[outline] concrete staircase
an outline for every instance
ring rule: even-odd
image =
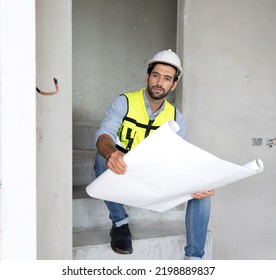
[[[163,213],[126,206],[130,219],[130,227],[133,238],[133,246],[134,252],[130,255],[120,255],[113,252],[110,247],[110,238],[109,234],[111,225],[108,215],[108,211],[103,201],[89,197],[85,190],[86,186],[95,179],[94,168],[94,160],[96,152],[96,148],[94,142],[94,136],[99,124],[96,122],[75,122],[73,128],[73,235],[73,259],[78,260],[96,260],[102,259],[106,260],[127,259],[141,260],[148,259],[152,260],[157,259],[183,259],[185,240],[185,227],[184,223],[185,211],[185,205],[182,205]],[[212,241],[211,234],[209,231],[206,244],[206,259],[212,259]]]

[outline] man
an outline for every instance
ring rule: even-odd
[[[96,143],[98,150],[95,163],[96,176],[101,175],[107,168],[111,169],[114,173],[123,175],[127,170],[127,166],[123,158],[124,154],[141,142],[145,138],[163,124],[169,120],[174,120],[179,124],[180,128],[178,134],[185,139],[185,126],[182,113],[166,100],[166,96],[176,88],[183,71],[179,57],[172,50],[165,50],[157,53],[149,63],[146,75],[146,87],[136,92],[128,93],[118,96],[107,110],[106,114],[96,134]],[[187,244],[185,247],[185,259],[201,259],[204,255],[204,250],[210,213],[210,197],[215,192],[211,191],[193,194],[193,199],[188,202],[185,221],[186,227]],[[130,254],[133,252],[131,234],[128,225],[129,218],[122,204],[106,201],[105,202],[109,211],[109,217],[112,222],[112,228],[110,232],[111,240],[111,247],[116,253],[123,254]]]

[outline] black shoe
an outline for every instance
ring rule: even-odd
[[[115,227],[113,226],[110,232],[111,240],[111,247],[113,251],[119,254],[132,254],[133,250],[132,246],[131,235],[128,225],[129,224],[126,224],[119,227]]]

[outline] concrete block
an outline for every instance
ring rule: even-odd
[[[94,168],[96,151],[95,151],[74,150],[73,153],[73,184],[74,186],[79,185],[87,185],[91,183],[96,178],[95,175]]]
[[[99,121],[92,121],[90,122],[74,122],[73,125],[73,148],[75,149],[92,150],[96,150],[95,141],[95,134],[99,127]]]

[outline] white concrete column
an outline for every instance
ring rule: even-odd
[[[71,17],[72,11],[72,5],[71,0],[36,0],[36,24],[37,46],[36,50],[37,54],[37,86],[40,90],[49,91],[55,90],[53,79],[55,77],[58,81],[60,89],[58,94],[50,96],[37,95],[37,198],[38,220],[38,259],[72,259],[72,72],[72,45],[71,41],[72,35],[72,21]]]
[[[182,112],[183,102],[183,92],[184,88],[183,81],[184,80],[183,76],[185,75],[184,58],[184,33],[185,15],[184,10],[185,4],[185,0],[178,0],[177,3],[177,34],[176,39],[177,39],[176,43],[176,47],[177,47],[176,51],[181,60],[184,72],[182,77],[178,84],[176,91],[176,95],[175,100],[176,105]]]
[[[2,154],[1,158],[2,180],[3,223],[2,227],[3,235],[3,259],[36,259],[36,246],[37,242],[36,229],[36,105],[35,82],[35,0],[22,1],[20,0],[11,0],[7,1],[1,0],[0,18],[1,38],[1,135]]]

